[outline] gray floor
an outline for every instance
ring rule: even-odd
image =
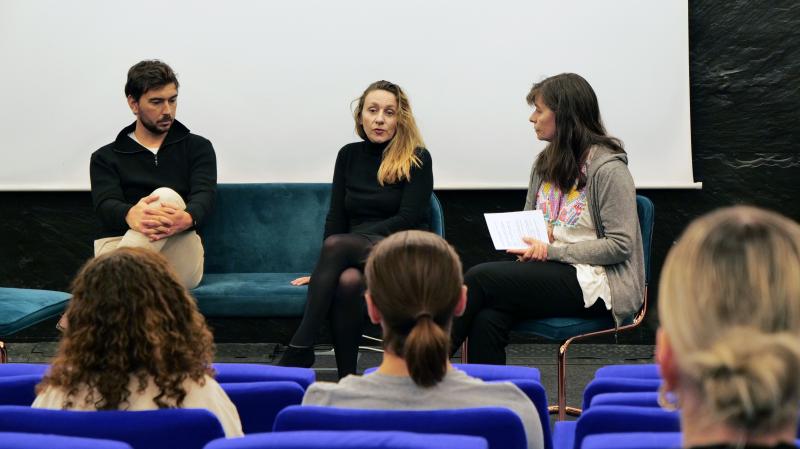
[[[567,391],[568,404],[580,407],[582,391],[599,367],[610,364],[653,363],[653,345],[602,344],[573,344],[568,351],[567,377],[568,381]],[[508,347],[508,363],[514,365],[534,366],[540,369],[544,386],[552,403],[555,399],[556,391],[556,358],[557,344],[513,344]],[[221,362],[273,364],[277,359],[281,347],[273,343],[218,343],[216,361]],[[48,362],[55,354],[57,342],[42,342],[38,343],[8,343],[10,362]],[[336,381],[335,363],[332,351],[323,347],[318,347],[317,360],[314,366],[319,381]],[[378,365],[381,359],[381,354],[363,349],[360,354],[358,367],[359,371]]]

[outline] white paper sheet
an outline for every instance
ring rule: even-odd
[[[523,241],[523,237],[531,237],[545,242],[549,241],[546,225],[543,214],[540,210],[501,213],[484,213],[488,229],[494,245],[497,250],[515,249],[526,248],[529,246]]]

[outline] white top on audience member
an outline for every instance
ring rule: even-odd
[[[183,384],[186,395],[180,408],[189,408],[206,409],[215,415],[222,425],[226,437],[236,437],[244,435],[237,409],[220,386],[213,378],[206,376],[204,386],[188,378]],[[159,394],[159,390],[152,379],[147,385],[144,391],[138,392],[138,379],[132,378],[128,388],[131,392],[126,401],[124,410],[136,411],[160,409],[153,399]],[[39,394],[31,406],[35,408],[52,409],[62,409],[66,398],[66,392],[56,387],[47,387],[45,391]],[[73,405],[70,410],[91,411],[96,410],[94,403],[87,403],[88,389],[83,388],[71,398]]]

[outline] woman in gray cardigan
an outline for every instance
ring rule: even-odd
[[[533,163],[525,210],[541,209],[549,228],[549,243],[526,237],[527,248],[507,251],[518,260],[483,263],[466,272],[465,283],[468,288],[467,310],[453,325],[452,334],[454,350],[468,337],[468,352],[472,363],[504,364],[510,330],[518,321],[526,319],[565,316],[593,316],[612,314],[617,326],[638,311],[642,303],[644,286],[644,269],[642,243],[637,213],[635,187],[627,165],[627,156],[620,141],[607,135],[601,121],[596,95],[587,81],[577,74],[566,73],[549,77],[533,86],[526,99],[534,109],[530,119],[538,139],[550,142]]]

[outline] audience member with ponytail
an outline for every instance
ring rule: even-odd
[[[660,397],[662,406],[680,408],[684,446],[694,448],[794,448],[800,402],[800,225],[777,214],[750,207],[733,207],[714,212],[693,222],[670,253],[663,268],[659,294],[659,312],[661,323],[657,341],[657,357],[664,381]]]
[[[538,415],[529,398],[511,383],[487,383],[469,376],[451,366],[448,359],[450,327],[454,316],[462,314],[466,304],[466,288],[463,284],[461,263],[454,249],[438,235],[421,231],[404,231],[389,236],[372,249],[366,265],[367,292],[366,297],[368,313],[371,320],[382,327],[385,351],[381,365],[376,372],[363,376],[347,376],[338,383],[315,383],[307,391],[302,404],[371,409],[439,409],[491,406],[507,407],[519,415],[525,427],[529,448],[543,448],[542,431]]]

